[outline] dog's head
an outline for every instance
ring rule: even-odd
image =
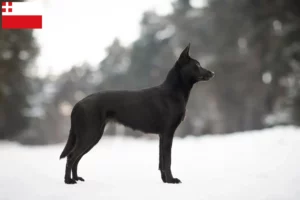
[[[213,77],[214,75],[214,73],[208,70],[203,68],[200,63],[200,62],[195,59],[191,58],[189,55],[190,43],[182,52],[179,57],[177,61],[178,65],[179,65],[180,73],[181,76],[184,81],[190,83],[190,84],[194,84],[200,81],[207,81]]]

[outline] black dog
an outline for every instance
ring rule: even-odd
[[[84,181],[84,179],[78,176],[77,171],[78,164],[82,157],[94,147],[102,137],[105,125],[110,121],[115,121],[128,127],[139,130],[146,133],[155,133],[159,135],[159,169],[161,173],[162,181],[166,183],[182,183],[179,179],[173,177],[171,170],[171,151],[174,132],[183,119],[185,114],[186,107],[189,97],[190,92],[194,84],[200,81],[206,81],[213,77],[214,73],[201,67],[199,62],[189,56],[189,52],[190,44],[183,51],[174,66],[169,72],[164,82],[158,86],[146,89],[135,91],[113,91],[101,92],[90,95],[78,102],[74,107],[71,114],[71,127],[69,137],[66,145],[60,157],[61,158],[67,157],[65,176],[65,183],[72,184],[79,180]]]

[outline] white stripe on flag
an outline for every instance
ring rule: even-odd
[[[6,6],[2,6],[2,8],[12,8],[12,12],[2,12],[3,17],[5,15],[42,15],[43,13],[43,7],[41,2],[12,2],[12,7],[7,4]]]

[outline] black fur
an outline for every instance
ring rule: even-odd
[[[179,179],[173,177],[171,170],[171,151],[174,132],[184,117],[187,104],[190,92],[194,84],[200,81],[206,81],[213,77],[214,73],[201,67],[199,62],[189,56],[189,52],[190,44],[183,51],[174,66],[169,72],[164,82],[158,86],[146,89],[135,91],[109,91],[96,93],[88,96],[77,103],[72,110],[70,134],[66,145],[60,157],[61,158],[67,157],[67,161],[65,175],[65,183],[72,184],[79,180],[84,181],[84,179],[78,176],[77,171],[78,164],[81,158],[96,145],[103,135],[104,128],[107,122],[111,121],[115,121],[128,127],[147,133],[154,133],[159,135],[159,169],[161,173],[162,181],[166,183],[181,183]]]

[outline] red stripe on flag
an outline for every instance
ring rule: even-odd
[[[24,16],[20,15],[16,16],[17,15],[12,16],[8,15],[4,16],[2,14],[2,28],[5,29],[41,29],[42,27],[42,16],[40,15],[29,16],[25,15]]]
[[[2,2],[2,6],[12,6],[12,2]]]

